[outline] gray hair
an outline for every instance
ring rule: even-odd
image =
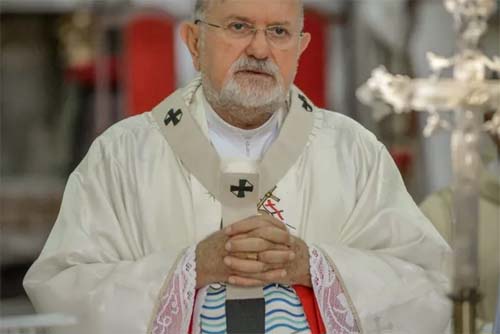
[[[214,0],[196,0],[194,15],[194,16],[195,21],[196,19],[203,20],[205,17],[206,11],[208,10],[210,3]],[[300,21],[301,29],[303,28],[304,22],[304,8],[303,1],[299,0],[300,2],[300,6],[301,10],[300,15]]]
[[[209,0],[196,0],[194,16],[194,19],[203,19],[205,16],[206,11],[208,7],[208,4]]]

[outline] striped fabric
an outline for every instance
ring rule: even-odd
[[[266,308],[265,328],[267,334],[309,334],[310,330],[301,304],[295,292],[291,287],[277,284],[272,284],[264,287],[264,292]],[[226,334],[225,304],[226,290],[224,285],[214,284],[209,287],[202,309],[200,316],[202,334]]]

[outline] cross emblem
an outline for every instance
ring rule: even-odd
[[[307,112],[311,112],[313,111],[313,107],[312,106],[308,101],[305,96],[304,96],[300,94],[298,96],[301,101],[302,99],[303,104],[302,106]]]
[[[238,186],[234,185],[231,185],[230,190],[236,197],[241,198],[245,198],[245,193],[248,192],[253,192],[254,187],[248,180],[244,179],[240,179],[239,181],[239,185]]]
[[[268,199],[266,203],[265,202],[264,207],[268,213],[269,212],[273,217],[276,215],[280,221],[284,222],[285,218],[284,220],[283,214],[284,210],[280,210],[277,208],[275,203],[269,199]],[[269,210],[266,209],[269,208]]]
[[[277,186],[274,186],[271,190],[267,192],[257,205],[258,209],[260,209],[268,199],[272,199],[279,203],[280,200],[281,199],[277,197],[272,193],[276,190]]]
[[[174,111],[174,109],[170,109],[165,117],[164,122],[167,127],[171,122],[175,126],[181,121],[183,114],[182,110],[180,109]]]

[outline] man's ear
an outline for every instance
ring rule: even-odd
[[[310,43],[312,38],[310,33],[306,32],[305,31],[302,35],[300,42],[300,43],[299,55],[303,55],[301,54],[306,50]]]
[[[191,22],[186,21],[181,24],[180,31],[181,37],[188,49],[192,57],[193,64],[196,70],[200,72],[200,65],[199,54],[200,56],[199,47],[199,41],[200,35],[199,37],[200,32],[199,27],[195,24]]]

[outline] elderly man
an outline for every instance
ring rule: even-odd
[[[405,189],[398,171],[383,145],[357,123],[338,114],[317,108],[293,83],[299,58],[312,37],[303,31],[303,9],[300,0],[215,0],[198,2],[195,22],[185,24],[181,32],[201,77],[168,98],[152,111],[116,124],[96,140],[85,159],[69,178],[58,220],[42,253],[26,276],[24,286],[38,311],[62,311],[78,315],[79,325],[63,333],[440,333],[448,327],[450,310],[445,294],[447,280],[444,275],[451,249],[416,207]]]

